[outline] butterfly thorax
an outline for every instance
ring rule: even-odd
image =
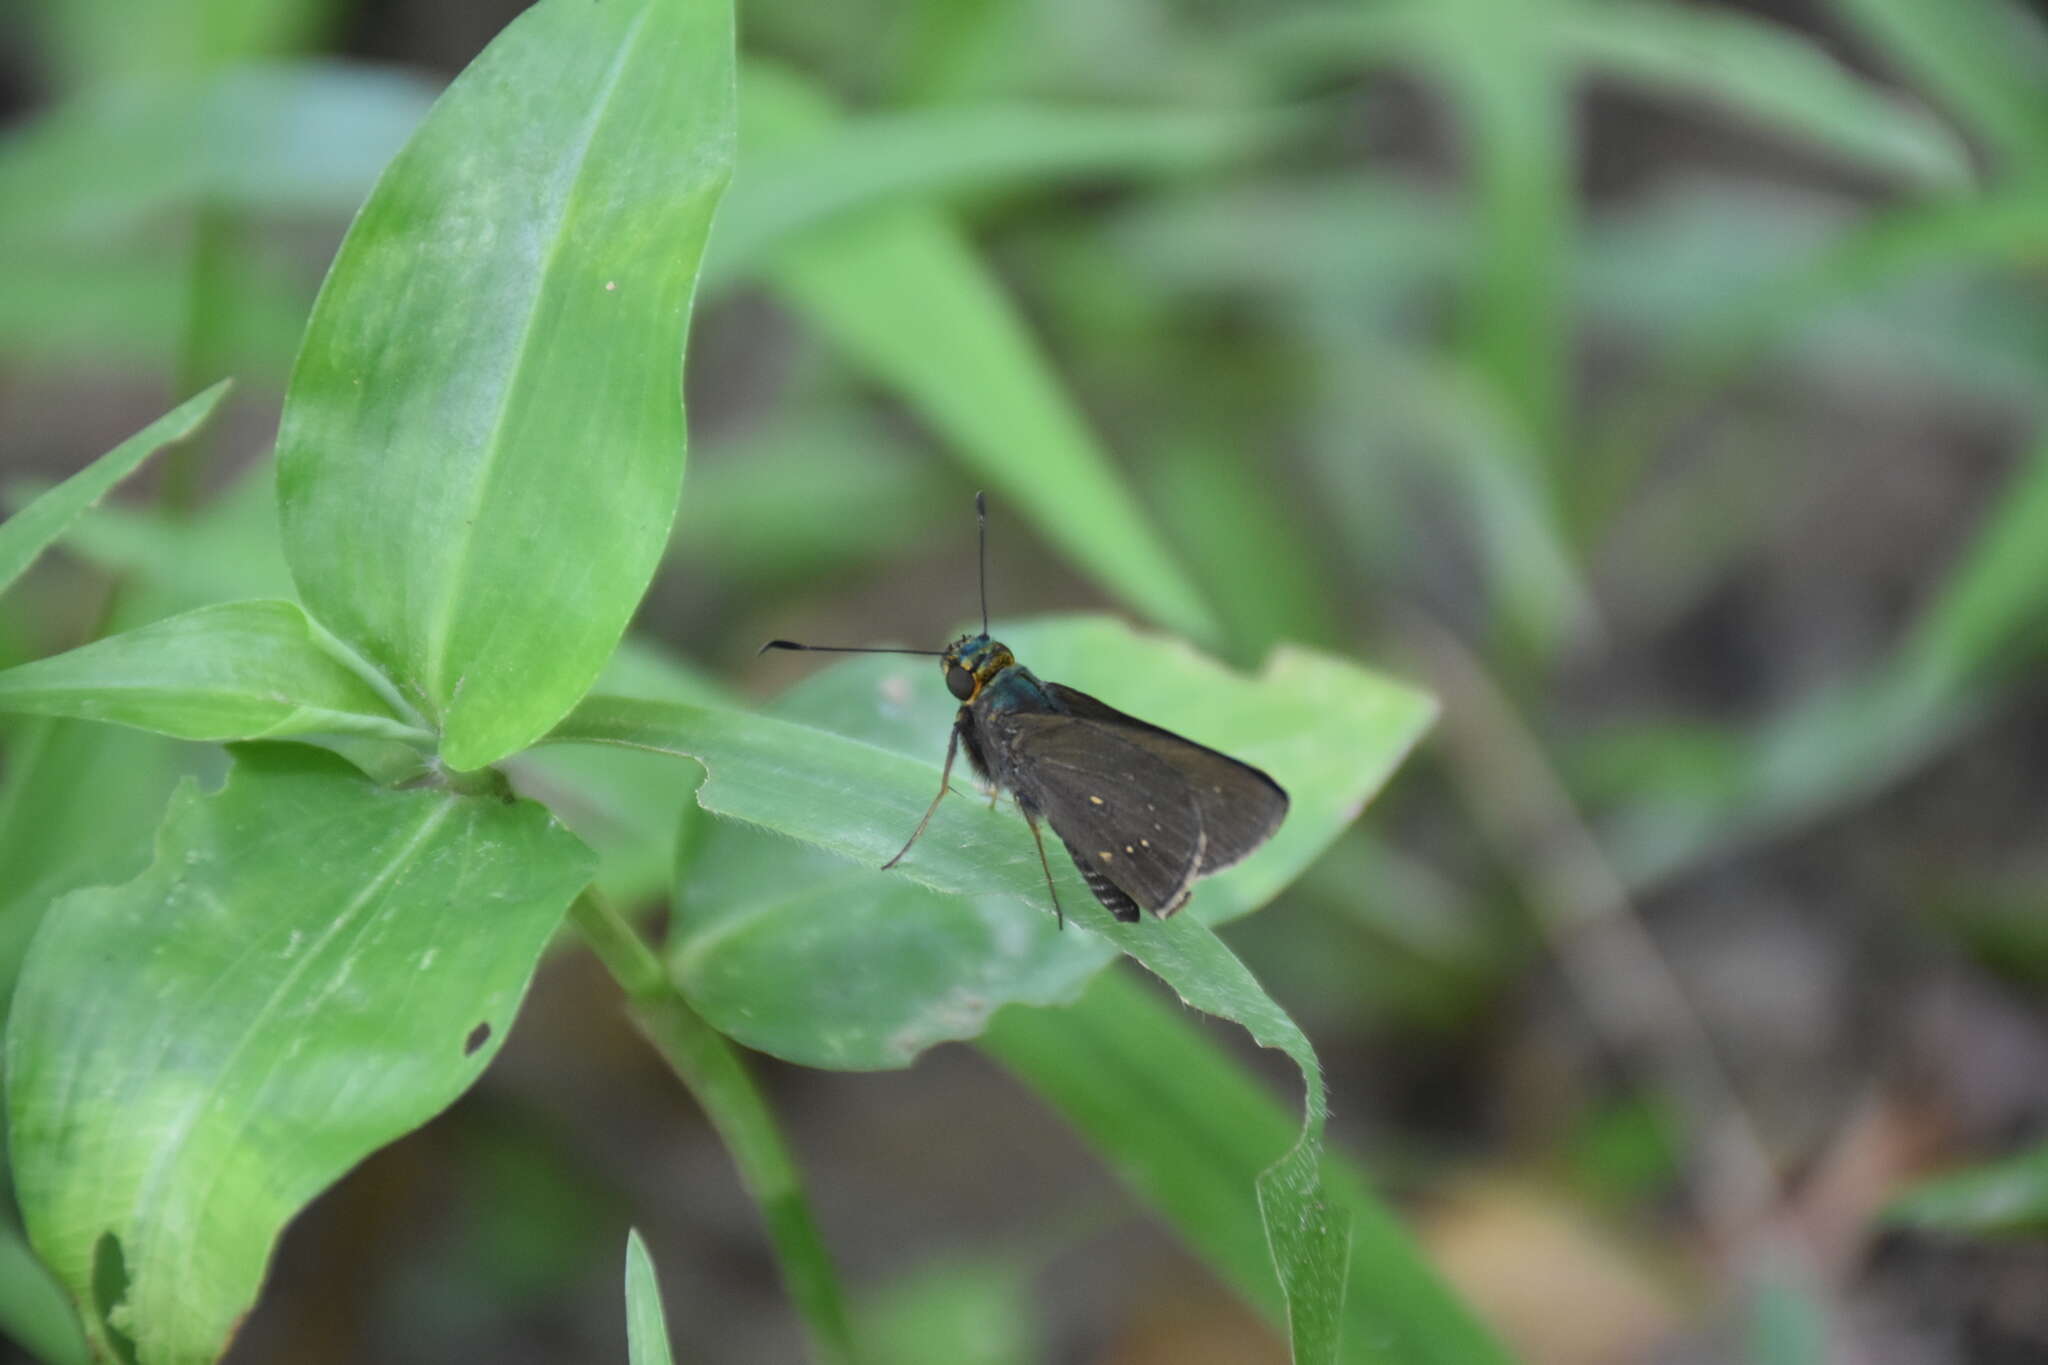
[[[1007,646],[983,634],[964,638],[949,645],[940,658],[948,688],[960,702],[984,710],[1056,709],[1045,687],[1026,669],[1017,663]]]

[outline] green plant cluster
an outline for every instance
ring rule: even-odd
[[[2016,6],[1839,0],[1833,17],[1903,84],[1875,80],[1785,27],[1710,6],[1571,0],[1221,6],[1198,21],[1143,6],[986,3],[750,10],[743,57],[719,0],[539,0],[439,94],[417,77],[308,57],[318,6],[199,0],[137,14],[102,0],[42,16],[67,94],[0,144],[0,350],[170,368],[189,399],[2,522],[0,941],[9,1173],[22,1221],[0,1241],[0,1327],[46,1360],[215,1361],[256,1299],[281,1230],[344,1172],[453,1104],[493,1059],[564,922],[615,978],[627,1014],[726,1140],[818,1359],[953,1360],[948,1315],[1013,1316],[1012,1275],[962,1279],[897,1324],[850,1306],[777,1121],[734,1045],[833,1070],[902,1067],[939,1042],[971,1039],[1070,1120],[1114,1171],[1308,1361],[1480,1363],[1508,1358],[1345,1156],[1325,1150],[1325,1083],[1307,1037],[1213,930],[1292,891],[1325,925],[1373,944],[1342,990],[1435,1018],[1487,997],[1525,961],[1446,879],[1353,822],[1437,717],[1430,695],[1342,658],[1366,641],[1431,673],[1453,715],[1441,776],[1511,861],[1542,781],[1603,852],[1618,899],[1855,805],[1995,715],[2037,656],[2048,586],[2048,448],[2022,461],[1983,523],[1861,669],[1784,698],[1758,720],[1582,723],[1558,681],[1592,641],[1682,612],[1757,547],[1787,480],[1780,429],[1702,419],[1760,364],[1925,384],[2038,427],[2040,309],[2016,282],[2048,243],[2048,41]],[[955,799],[898,873],[877,872],[930,799],[951,705],[928,666],[872,657],[826,669],[764,708],[630,626],[662,569],[790,607],[792,587],[893,562],[952,523],[977,485],[1065,569],[1151,630],[1090,613],[999,630],[1034,671],[1112,698],[1269,769],[1295,798],[1281,835],[1170,921],[1117,926],[1062,868],[1063,935],[1015,814]],[[1869,213],[1707,182],[1604,214],[1576,192],[1575,100],[1612,86],[1724,121],[1879,188]],[[765,291],[832,357],[792,383],[804,399],[686,479],[681,361],[694,303]],[[1455,132],[1456,184],[1339,162],[1357,80],[1412,79]],[[1905,1194],[1895,1218],[1952,1230],[2048,1222],[2048,1175],[2035,1151]],[[1473,580],[1456,633],[1388,609],[1435,497],[1457,509]],[[14,612],[52,545],[107,568],[117,585],[95,639],[61,650]],[[275,456],[216,490],[204,458],[229,375],[284,396]],[[1295,1064],[1304,1099],[1293,1113],[1185,1015],[1106,967],[1121,954]],[[259,229],[356,215],[315,301]],[[651,1258],[635,1233],[625,1265],[631,1359],[670,1358]],[[1618,381],[1582,402],[1580,356],[1596,333],[1649,339]],[[1606,1134],[1631,1169],[1670,1162],[1654,1117]],[[1539,782],[1506,783],[1477,735],[1549,755]],[[157,511],[98,503],[160,450]],[[1041,209],[1074,185],[1112,190],[1083,223]],[[1706,424],[1716,458],[1665,469],[1658,454]],[[1595,586],[1619,559],[1635,593],[1619,623]],[[626,914],[666,898],[671,920],[656,950]],[[1813,1306],[1773,1285],[1756,1310],[1804,1323]],[[1128,392],[1174,398],[1138,419],[1101,401]],[[1005,224],[1000,263],[964,226]],[[1800,1330],[1774,1359],[1819,1359]],[[903,453],[908,426],[946,461]]]

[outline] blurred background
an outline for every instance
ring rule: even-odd
[[[713,241],[690,350],[691,466],[673,552],[637,628],[703,670],[763,699],[812,670],[804,659],[751,657],[765,637],[939,642],[972,612],[972,490],[992,490],[995,615],[1103,607],[1179,632],[1246,668],[1283,640],[1345,653],[1430,687],[1446,709],[1429,742],[1311,875],[1228,937],[1313,1038],[1332,1079],[1334,1142],[1366,1165],[1464,1296],[1527,1361],[1929,1364],[2048,1361],[2048,697],[2039,668],[2048,612],[2048,15],[2006,0],[1409,0],[840,0],[744,0],[741,170]],[[224,422],[154,465],[7,600],[0,663],[35,657],[194,603],[278,589],[267,453],[299,329],[347,218],[434,95],[522,6],[502,0],[39,0],[0,19],[0,482],[17,504],[223,373],[240,378]],[[679,1359],[794,1361],[804,1350],[749,1202],[702,1118],[617,1015],[615,990],[577,951],[551,960],[500,1063],[452,1113],[354,1172],[293,1227],[235,1361],[622,1360],[617,1247],[636,1222],[660,1264]],[[1285,1351],[1035,1098],[977,1050],[951,1044],[904,1072],[845,1076],[758,1062],[882,1361],[1258,1362]],[[0,833],[0,967],[10,981],[38,905],[148,832],[174,776],[217,755],[68,724],[9,737]],[[1194,590],[1144,601],[1119,594],[1088,547],[1089,506],[1131,499]],[[1219,1025],[1215,1037],[1294,1101],[1285,1066]],[[1020,464],[1051,467],[1062,500],[1005,496]],[[659,870],[629,882],[642,909],[662,901]]]

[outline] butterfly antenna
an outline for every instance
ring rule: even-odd
[[[890,653],[937,657],[942,655],[942,651],[903,648],[822,646],[777,639],[765,643],[757,653],[764,653],[770,650],[783,650],[817,652],[841,652]]]
[[[986,594],[987,562],[986,537],[986,504],[985,493],[978,491],[976,497],[976,507],[978,524],[980,599],[983,635],[988,635],[989,621]]]

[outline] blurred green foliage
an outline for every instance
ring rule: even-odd
[[[2040,407],[2048,345],[2048,25],[2010,1],[1853,0],[1802,8],[1623,0],[1288,3],[1038,0],[817,5],[759,0],[742,7],[741,167],[708,244],[691,378],[692,465],[663,574],[604,690],[689,705],[786,683],[795,672],[743,660],[766,635],[933,641],[971,610],[970,489],[986,484],[1033,539],[996,544],[995,609],[1110,604],[1254,667],[1285,641],[1397,660],[1424,629],[1448,629],[1508,701],[1619,885],[1646,904],[1848,824],[2038,707],[2048,608],[2048,463]],[[428,5],[359,13],[339,4],[196,0],[145,7],[47,0],[20,35],[30,83],[0,144],[0,326],[15,504],[221,373],[241,381],[219,427],[170,462],[147,495],[90,514],[8,600],[0,650],[10,664],[227,598],[287,595],[262,444],[332,245],[449,72]],[[1341,1078],[1427,1037],[1431,1061],[1474,1049],[1547,975],[1531,880],[1547,848],[1491,849],[1468,827],[1464,773],[1425,750],[1417,771],[1234,942],[1339,1064]],[[1292,1137],[1278,1109],[1220,1124],[1215,1153],[1125,1095],[1094,1098],[1064,1047],[1093,1046],[1135,1078],[1151,1046],[1184,1048],[1178,1077],[1220,1060],[1214,1043],[1131,1004],[1091,1033],[1055,1015],[999,1020],[989,1047],[1072,1118],[1250,1301],[1277,1312],[1246,1188],[1206,1205],[1205,1161],[1245,1179]],[[9,720],[0,812],[0,972],[10,984],[40,910],[58,892],[133,872],[180,771],[218,772],[208,752],[67,720]],[[1455,1165],[1538,1157],[1618,1221],[1650,1222],[1684,1256],[1668,1205],[1711,1144],[1666,1096],[1635,1080],[1563,1090],[1561,1119],[1513,1121],[1478,1155],[1425,1128],[1365,1133],[1381,1169],[1407,1171],[1425,1193]],[[1867,930],[1896,952],[1976,964],[2035,1007],[2048,970],[2040,860],[1998,843],[2015,812],[1972,812],[1984,844],[1868,848],[1911,911]],[[661,899],[675,864],[730,856],[697,826],[681,764],[561,748],[520,757],[514,771],[603,855],[602,885],[622,905]],[[1024,1328],[978,1344],[967,1323],[1028,1320],[1018,1268],[989,1254],[935,1271],[907,1257],[871,1314],[878,1340],[959,1341],[954,1359],[1040,1359]],[[2038,1151],[1919,1189],[1893,1217],[1962,1234],[2039,1225]],[[1745,1319],[1755,1360],[1817,1360],[1835,1314],[1804,1278],[1759,1288]],[[49,1287],[12,1242],[0,1263],[0,1324],[24,1343],[53,1343]],[[118,395],[126,426],[76,411],[79,391]],[[1355,1251],[1352,1308],[1387,1265]]]

